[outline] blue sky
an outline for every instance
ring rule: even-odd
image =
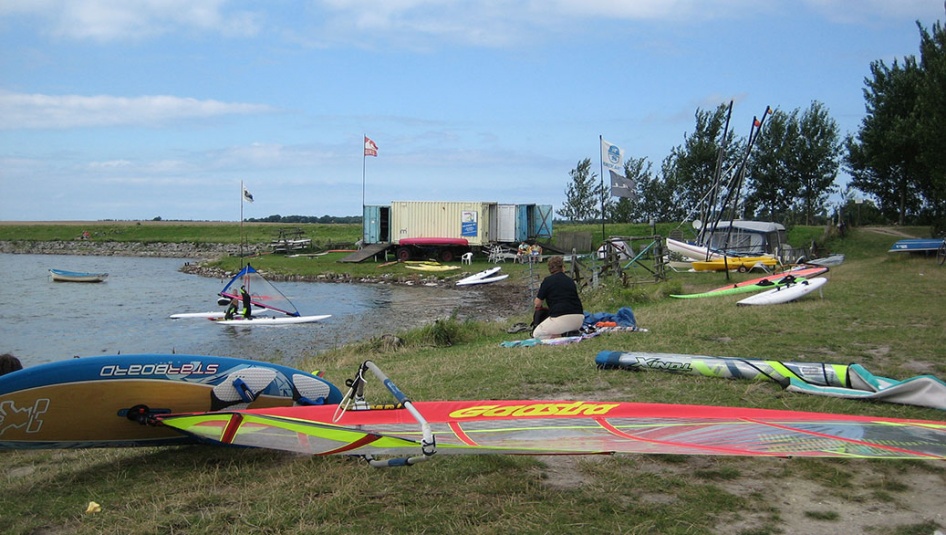
[[[280,215],[360,215],[362,206],[401,200],[487,201],[563,205],[571,168],[587,157],[599,173],[599,135],[622,148],[626,157],[647,157],[656,167],[694,128],[694,112],[734,100],[733,127],[743,137],[767,105],[790,112],[822,101],[845,134],[855,132],[865,112],[862,92],[871,61],[918,55],[918,20],[926,27],[945,18],[943,0],[557,0],[530,1],[466,0],[270,0],[263,2],[217,0],[33,0],[0,5],[0,221],[132,219],[239,220],[241,180],[256,199],[243,207],[245,217]],[[363,158],[363,134],[379,144],[379,157]]]

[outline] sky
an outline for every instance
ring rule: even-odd
[[[743,138],[767,106],[789,112],[822,102],[844,135],[855,134],[865,114],[863,91],[873,61],[891,62],[919,53],[919,29],[946,20],[943,0],[387,0],[376,2],[348,0],[34,0],[0,2],[0,221],[185,220],[232,221],[276,215],[361,216],[363,205],[387,205],[394,201],[478,201],[563,206],[572,169],[587,157],[600,175],[600,137],[622,148],[626,158],[646,158],[655,168],[695,127],[694,113],[734,101],[732,128]],[[378,156],[363,156],[364,135],[378,144]],[[242,202],[241,184],[254,196],[254,203]]]

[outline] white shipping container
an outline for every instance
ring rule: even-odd
[[[482,246],[494,241],[491,229],[496,225],[497,211],[497,202],[396,201],[392,201],[391,206],[391,237],[394,244],[405,238],[463,238],[468,240],[470,246]]]

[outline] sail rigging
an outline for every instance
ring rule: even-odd
[[[241,299],[241,286],[250,294],[252,304],[261,307],[284,313],[291,316],[300,316],[299,312],[290,300],[271,283],[264,278],[258,271],[249,264],[239,271],[218,294],[223,297]]]

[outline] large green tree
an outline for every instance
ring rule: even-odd
[[[674,212],[682,212],[685,219],[687,214],[695,214],[701,209],[717,178],[717,168],[721,147],[733,147],[734,134],[731,129],[723,136],[726,129],[728,105],[721,104],[713,111],[697,110],[695,114],[695,129],[690,135],[685,135],[683,144],[672,149],[669,157],[662,167],[664,181],[673,191]],[[724,151],[723,170],[733,168],[735,163],[733,149]],[[659,220],[668,220],[665,216]]]
[[[624,162],[624,177],[634,183],[634,198],[622,197],[612,205],[609,220],[613,222],[624,222],[628,223],[649,221],[648,214],[643,213],[644,208],[650,201],[644,199],[647,185],[654,181],[652,165],[646,158],[637,158],[631,157]]]
[[[846,165],[852,177],[851,186],[877,199],[881,212],[903,224],[910,218],[917,215],[922,204],[922,197],[918,188],[920,180],[919,147],[914,136],[918,82],[921,75],[914,57],[906,57],[902,65],[896,59],[890,67],[880,60],[871,63],[871,78],[865,79],[864,98],[867,113],[855,137],[846,138]]]
[[[845,163],[853,178],[851,184],[859,190],[875,198],[882,213],[900,223],[932,223],[942,231],[946,217],[946,165],[943,155],[946,150],[946,37],[943,27],[937,22],[929,32],[918,23],[921,40],[919,61],[913,56],[907,56],[901,61],[895,60],[889,66],[880,60],[870,63],[871,76],[865,79],[864,97],[867,113],[856,136],[849,136],[846,141],[847,154]]]
[[[578,162],[577,166],[569,172],[571,180],[566,189],[566,200],[559,214],[566,220],[577,222],[588,222],[592,221],[600,216],[601,185],[597,174],[591,171],[591,160],[587,158]]]
[[[918,24],[921,33],[920,54],[920,67],[924,75],[918,92],[917,105],[920,111],[917,118],[921,150],[920,158],[927,170],[929,182],[923,185],[924,194],[931,206],[932,215],[938,231],[946,231],[946,29],[938,22],[932,26],[932,32],[928,31]]]
[[[791,144],[790,140],[797,137],[797,118],[780,110],[774,110],[766,122],[764,130],[758,134],[749,164],[746,204],[746,210],[756,217],[770,221],[784,221],[788,216],[797,192],[797,185],[786,180],[788,155]]]
[[[837,190],[835,183],[840,166],[841,150],[839,127],[822,104],[816,101],[799,116],[798,123],[796,145],[790,152],[788,166],[789,180],[796,183],[798,195],[796,205],[805,225],[813,225],[815,216],[824,212],[829,195]]]

